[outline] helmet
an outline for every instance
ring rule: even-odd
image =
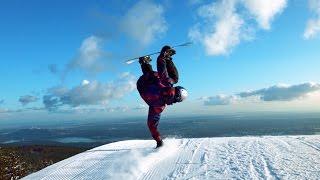
[[[175,96],[175,98],[174,96],[176,102],[181,102],[187,98],[188,97],[188,93],[186,89],[180,86],[176,86],[178,87],[175,87],[175,93],[176,91]]]

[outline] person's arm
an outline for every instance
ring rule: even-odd
[[[143,74],[146,75],[153,72],[152,66],[149,64],[151,60],[152,59],[148,56],[142,56],[144,57],[139,57],[139,63],[140,63]]]
[[[150,106],[149,108],[148,119],[147,123],[151,134],[153,138],[157,141],[160,141],[161,139],[160,134],[157,128],[158,126],[162,111],[165,109],[165,106],[160,106],[154,107],[156,106]]]

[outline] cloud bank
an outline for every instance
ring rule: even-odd
[[[231,96],[229,95],[225,95],[221,94],[219,95],[208,97],[201,98],[203,101],[204,99],[204,105],[209,106],[223,105],[227,105],[232,104],[236,102],[238,98],[237,97],[232,95]]]
[[[200,18],[200,22],[192,27],[189,32],[189,37],[194,41],[200,42],[205,48],[207,55],[225,55],[230,53],[234,47],[235,47],[242,41],[250,40],[254,38],[253,32],[257,29],[269,30],[271,28],[271,24],[276,15],[281,13],[286,6],[287,2],[286,0],[270,0],[266,1],[246,0],[223,0],[202,6],[198,10],[198,17]],[[258,27],[254,26],[249,20],[253,19],[258,23]]]
[[[262,0],[244,0],[242,1],[244,5],[253,16],[259,25],[262,29],[269,30],[271,27],[271,23],[277,14],[279,14],[283,11],[287,4],[287,0],[270,0],[266,1]]]
[[[70,89],[63,87],[56,87],[48,89],[48,93],[43,96],[43,103],[46,108],[50,111],[55,110],[62,106],[66,105],[71,107],[75,107],[83,105],[106,105],[110,100],[117,99],[122,97],[128,93],[133,91],[136,87],[136,78],[129,73],[123,73],[117,80],[112,82],[106,83],[101,83],[97,81],[91,81],[85,80],[79,85]]]
[[[0,114],[3,113],[7,113],[8,110],[6,109],[0,108]]]
[[[26,96],[22,96],[19,98],[19,102],[24,106],[30,103],[35,102],[38,100],[38,97],[30,95],[24,95]]]
[[[289,101],[305,97],[308,93],[312,93],[312,92],[320,90],[320,84],[312,83],[302,83],[304,84],[292,85],[277,85],[253,91],[251,91],[239,93],[239,96],[243,98],[253,96],[257,96],[263,101]]]
[[[305,39],[311,39],[316,37],[320,32],[320,0],[309,0],[309,8],[313,15],[313,17],[308,20],[305,30],[303,35]]]
[[[126,35],[134,40],[140,44],[144,46],[149,45],[152,41],[161,36],[166,32],[168,28],[166,21],[164,17],[164,9],[162,5],[156,4],[149,0],[141,0],[129,9],[126,13],[122,18],[120,24],[120,28],[122,32],[126,33]]]
[[[46,109],[42,107],[26,107],[28,108],[18,109],[14,109],[0,108],[0,114],[6,114],[15,113],[19,113],[29,111],[41,111]]]
[[[131,109],[135,110],[147,110],[148,108],[148,106],[144,104],[140,104],[135,107]]]
[[[289,101],[306,98],[308,94],[318,91],[320,91],[320,84],[316,83],[312,83],[308,82],[310,83],[305,83],[294,85],[277,85],[273,86],[252,91],[242,92],[235,95],[220,95],[204,98],[203,97],[203,101],[204,105],[210,106],[219,105],[228,105],[245,100],[248,98],[252,97],[256,97],[261,101],[269,101],[267,102],[276,101]]]

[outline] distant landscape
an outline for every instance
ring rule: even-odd
[[[1,127],[0,132],[0,156],[1,172],[0,179],[8,179],[21,177],[36,171],[61,160],[88,149],[101,145],[123,140],[140,139],[151,139],[144,118],[134,118],[130,119],[78,121],[59,121],[47,123],[36,122],[32,121],[19,123],[19,125],[7,123],[5,120],[0,122]],[[302,113],[267,113],[263,114],[243,114],[189,117],[163,117],[160,124],[160,131],[164,137],[187,138],[244,136],[287,135],[305,135],[320,134],[320,114]]]
[[[18,122],[19,125],[13,124],[8,124],[4,121],[0,121],[0,143],[7,145],[63,145],[67,145],[73,147],[84,147],[88,148],[121,140],[138,139],[151,139],[149,132],[146,125],[145,117],[139,118],[107,120],[69,121],[59,121],[47,123],[36,122],[32,121],[28,122]],[[320,133],[320,114],[316,113],[313,114],[309,113],[261,113],[259,114],[242,114],[226,115],[187,117],[163,117],[159,125],[160,131],[165,137],[195,138],[208,137],[250,136],[277,135],[308,135]]]

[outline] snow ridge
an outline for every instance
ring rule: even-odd
[[[209,179],[318,179],[320,176],[320,135],[313,135],[311,136],[279,136],[245,137],[205,138],[183,139],[166,139],[162,148],[158,149],[154,149],[155,143],[151,140],[138,140],[122,141],[101,146],[79,154],[50,166],[38,172],[32,174],[24,178],[25,179],[98,179]]]

